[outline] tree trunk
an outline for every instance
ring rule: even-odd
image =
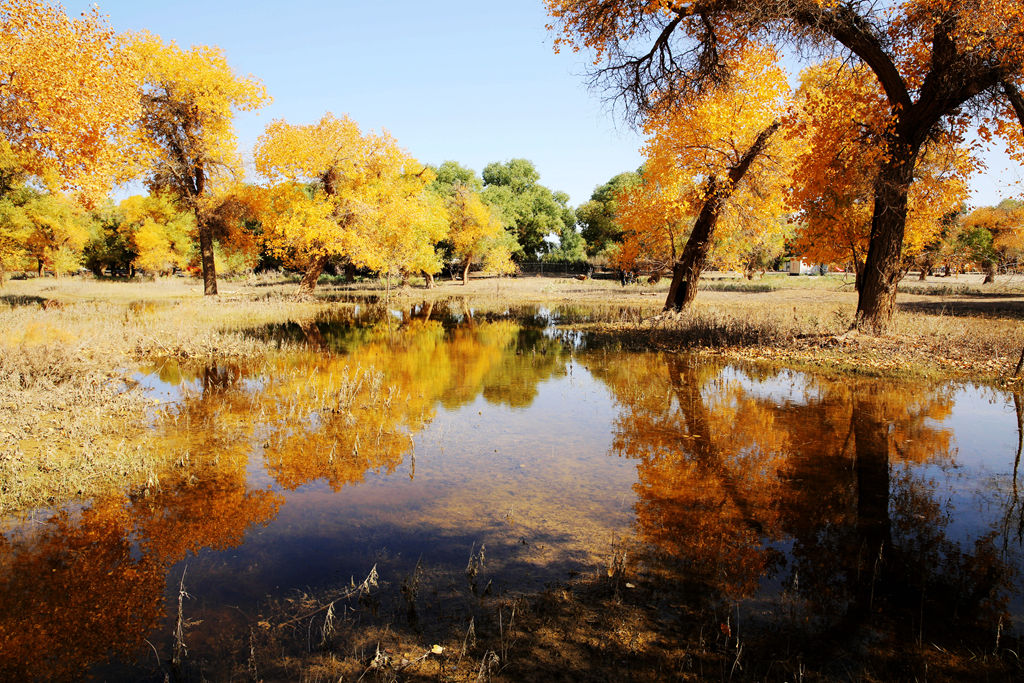
[[[878,334],[883,333],[889,328],[895,308],[897,286],[903,273],[901,253],[904,237],[907,212],[907,200],[919,147],[894,137],[887,146],[888,157],[880,169],[875,184],[875,201],[869,250],[865,262],[862,287],[859,292],[857,315],[857,326],[860,330]]]
[[[689,306],[695,298],[700,275],[706,265],[707,257],[722,205],[731,192],[729,188],[723,188],[721,182],[715,178],[710,178],[705,192],[703,205],[680,258],[673,267],[673,277],[663,309],[680,311]]]
[[[713,177],[708,180],[704,195],[704,201],[681,256],[673,268],[673,276],[664,307],[665,311],[673,310],[680,311],[689,306],[696,296],[699,277],[705,266],[719,215],[722,207],[753,162],[764,150],[772,136],[780,126],[780,122],[774,122],[759,133],[753,144],[730,170],[726,181]]]
[[[202,271],[204,287],[204,295],[218,295],[212,233],[210,227],[206,224],[205,220],[200,220],[198,232],[199,232]]]
[[[434,276],[430,273],[423,271],[423,275],[425,280],[425,289],[432,289],[434,286]]]
[[[43,277],[44,269],[44,263],[41,258],[37,260],[37,277]]]
[[[351,263],[346,263],[344,267],[345,276],[345,280],[347,284],[354,283],[356,271],[355,265]]]
[[[462,285],[465,286],[468,282],[469,273],[471,264],[471,259],[467,258],[464,264],[462,274]]]
[[[985,274],[985,276],[982,284],[989,284],[994,283],[996,272],[996,262],[990,259],[986,259],[981,263]]]
[[[328,259],[327,255],[317,255],[311,262],[304,274],[300,282],[296,297],[302,297],[312,295],[319,278]]]

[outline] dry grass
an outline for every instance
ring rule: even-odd
[[[0,319],[0,513],[44,505],[59,505],[74,499],[145,484],[174,457],[164,450],[144,448],[154,403],[133,387],[131,372],[141,364],[171,357],[201,364],[260,356],[268,352],[264,344],[241,334],[243,330],[263,323],[315,316],[326,304],[315,302],[293,302],[281,297],[229,302],[210,301],[184,291],[177,282],[133,284],[70,280],[55,283],[51,280],[15,282],[7,286]]]

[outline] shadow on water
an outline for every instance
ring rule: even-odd
[[[353,306],[310,323],[259,328],[254,337],[296,344],[257,362],[201,368],[165,364],[149,380],[174,388],[175,400],[155,421],[151,446],[176,454],[174,467],[152,473],[147,487],[73,510],[41,512],[33,522],[7,521],[0,544],[0,678],[184,679],[358,677],[370,670],[381,681],[408,677],[402,653],[441,642],[445,653],[421,661],[420,677],[474,679],[482,669],[495,680],[601,680],[861,678],[892,679],[1020,674],[1010,654],[1020,648],[1022,506],[1017,485],[1024,417],[1019,396],[955,385],[829,378],[775,369],[742,369],[706,359],[585,347],[554,328],[585,313],[531,308],[482,313],[454,300],[396,310]]]

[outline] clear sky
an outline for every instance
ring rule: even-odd
[[[639,167],[641,138],[603,105],[600,95],[586,89],[587,58],[567,52],[554,54],[542,0],[492,2],[449,0],[431,3],[408,0],[294,0],[290,2],[222,0],[158,2],[151,0],[100,0],[99,7],[118,31],[146,29],[182,46],[201,44],[221,46],[236,71],[260,77],[275,101],[257,114],[242,114],[237,122],[241,150],[249,151],[268,121],[279,117],[298,124],[315,122],[326,112],[349,115],[365,129],[388,129],[411,154],[427,164],[453,159],[479,172],[487,163],[519,157],[533,160],[546,186],[569,193],[574,206],[588,199],[594,188],[617,173]],[[991,172],[974,180],[975,203],[987,204],[1021,191],[1022,169],[996,154],[990,156]],[[63,2],[68,14],[79,13],[94,3],[77,0]]]

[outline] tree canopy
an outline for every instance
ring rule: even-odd
[[[574,229],[576,221],[574,211],[568,206],[569,196],[563,192],[556,192],[539,183],[540,177],[533,163],[525,159],[512,159],[506,162],[494,162],[486,166],[483,171],[484,188],[482,194],[484,201],[498,210],[505,223],[514,229],[524,258],[532,260],[538,259],[551,249],[547,237],[560,235],[568,229]]]
[[[889,326],[894,308],[897,281],[902,276],[901,253],[905,234],[909,190],[923,145],[942,131],[961,137],[975,124],[985,139],[997,134],[1007,141],[1015,158],[1024,158],[1024,99],[1018,91],[1024,82],[1024,24],[1019,3],[1007,0],[906,0],[895,4],[861,0],[695,0],[691,2],[629,3],[598,0],[545,0],[560,33],[555,45],[594,51],[596,58],[595,82],[610,89],[633,115],[641,118],[661,103],[680,103],[729,78],[728,61],[753,40],[768,40],[812,51],[839,52],[872,70],[887,123],[883,138],[883,154],[874,176],[871,238],[858,305],[858,325],[867,330],[884,331]]]
[[[199,239],[205,294],[217,294],[212,217],[217,205],[217,194],[237,182],[241,175],[241,159],[237,151],[233,120],[234,112],[258,109],[269,100],[263,84],[255,78],[235,74],[222,51],[216,47],[196,46],[184,51],[173,42],[165,43],[157,36],[143,32],[134,37],[133,48],[142,65],[142,97],[143,111],[141,131],[144,138],[148,169],[146,181],[151,190],[167,192],[195,215]]]
[[[0,136],[11,146],[25,172],[42,179],[49,186],[78,194],[88,204],[103,198],[113,185],[128,178],[133,171],[131,139],[139,115],[138,60],[129,48],[126,37],[115,33],[95,8],[76,18],[68,18],[61,7],[38,0],[0,0]]]

